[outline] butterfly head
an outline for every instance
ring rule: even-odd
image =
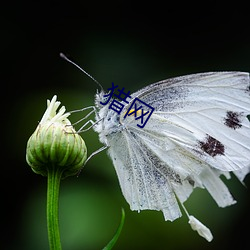
[[[97,92],[95,96],[95,107],[99,109],[102,109],[100,108],[104,107],[104,105],[100,103],[106,103],[108,100],[107,94],[102,90],[100,91],[97,90]]]

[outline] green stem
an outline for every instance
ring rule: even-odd
[[[104,250],[111,250],[115,244],[119,237],[123,227],[125,219],[125,212],[123,208],[122,209],[122,216],[120,224],[115,234],[111,240],[103,249]]]
[[[61,250],[60,234],[59,229],[59,210],[58,212],[59,205],[58,207],[59,199],[59,194],[60,182],[62,173],[61,169],[57,167],[52,167],[54,168],[48,168],[48,173],[47,194],[47,222],[48,236],[50,248],[50,250]]]

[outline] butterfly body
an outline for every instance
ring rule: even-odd
[[[99,135],[100,142],[104,143],[106,146],[110,146],[108,138],[109,138],[111,134],[120,132],[123,128],[122,124],[119,121],[120,115],[113,111],[114,110],[109,109],[108,105],[101,107],[96,115],[96,119],[97,123],[94,127],[94,129]],[[96,94],[96,106],[100,108],[99,103],[103,101],[104,101],[105,97],[103,92]],[[100,121],[100,122],[97,121],[101,120]]]

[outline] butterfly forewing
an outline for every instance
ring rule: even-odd
[[[249,78],[247,73],[235,72],[221,72],[217,73],[207,73],[191,75],[172,79],[153,84],[133,94],[153,106],[155,110],[144,129],[150,133],[156,132],[166,136],[213,167],[222,170],[229,171],[238,170],[249,166],[250,144],[250,128],[247,116],[250,111]],[[129,129],[133,128],[136,123],[129,122]]]

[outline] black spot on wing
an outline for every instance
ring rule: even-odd
[[[224,155],[224,150],[225,152],[224,146],[221,142],[212,137],[208,135],[207,136],[204,141],[200,141],[199,144],[200,148],[205,152],[211,156],[214,157],[217,155]]]
[[[228,127],[233,129],[237,129],[241,127],[242,127],[241,122],[242,113],[230,111],[227,111],[226,117],[224,119],[224,124]]]

